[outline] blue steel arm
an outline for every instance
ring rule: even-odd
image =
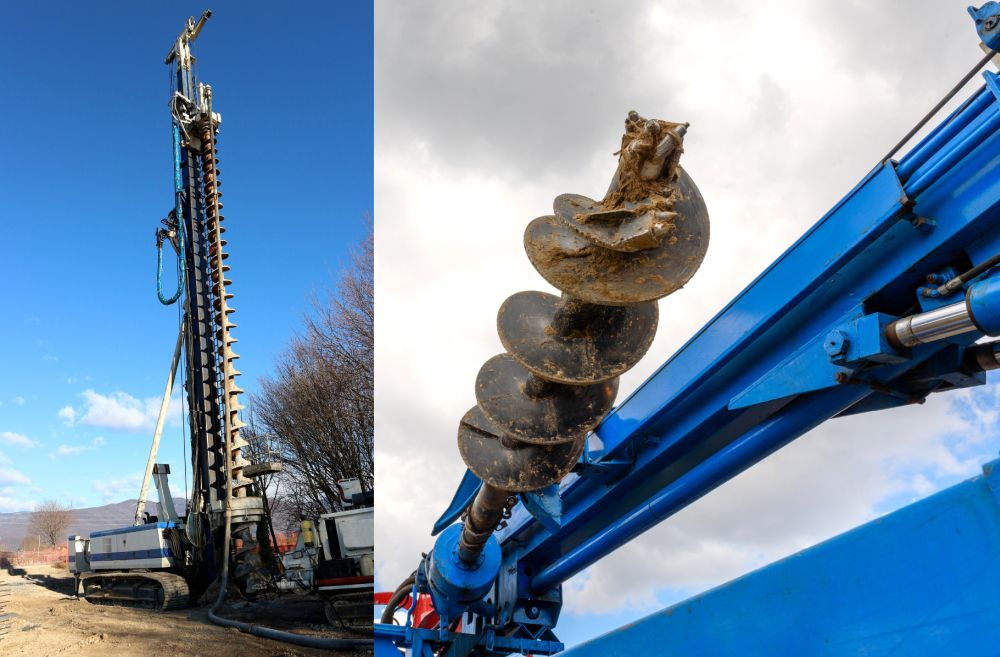
[[[879,519],[564,652],[565,657],[631,657],[669,655],[781,655],[837,657],[938,657],[942,656],[991,657],[997,654],[996,637],[1000,636],[1000,610],[995,593],[1000,584],[996,554],[1000,553],[1000,462],[985,464],[984,473]]]

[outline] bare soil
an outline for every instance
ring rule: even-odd
[[[45,566],[26,566],[23,574],[0,571],[0,581],[7,581],[12,589],[7,611],[17,614],[8,633],[0,639],[0,655],[40,657],[62,655],[77,657],[144,657],[148,656],[187,657],[303,657],[334,654],[359,657],[372,652],[332,652],[295,646],[257,637],[214,625],[207,619],[207,606],[167,612],[115,606],[96,605],[73,598],[73,579],[66,570]],[[315,599],[297,596],[269,602],[251,603],[239,601],[228,604],[222,615],[282,630],[317,636],[359,637],[326,625],[321,604]]]

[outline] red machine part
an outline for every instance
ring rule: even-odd
[[[416,605],[412,613],[412,622],[414,627],[420,628],[431,629],[437,627],[439,619],[433,607],[431,596],[427,594],[418,594]],[[383,605],[387,604],[392,595],[392,592],[376,592],[374,595],[374,605]],[[407,596],[399,605],[399,609],[407,609],[411,607],[412,603],[412,596]]]

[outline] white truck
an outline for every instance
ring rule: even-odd
[[[327,618],[331,624],[355,625],[371,622],[374,590],[374,523],[373,492],[363,493],[358,479],[339,480],[344,510],[321,515],[316,521],[302,520],[295,548],[280,556],[285,573],[276,582],[279,591],[286,591],[318,594],[323,601]]]

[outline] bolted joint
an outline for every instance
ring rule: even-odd
[[[827,335],[824,341],[824,350],[833,362],[842,362],[850,344],[849,336],[841,330],[834,330]]]

